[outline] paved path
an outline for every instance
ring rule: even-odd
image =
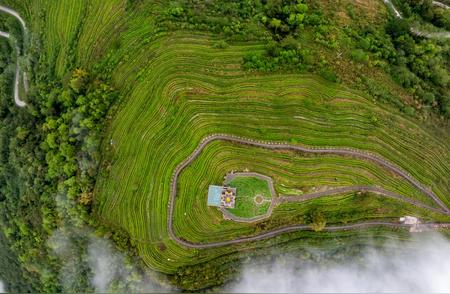
[[[310,225],[293,225],[277,229],[254,236],[225,241],[209,243],[195,243],[189,242],[178,237],[173,230],[173,218],[175,203],[177,192],[177,184],[178,178],[182,170],[188,166],[202,151],[210,142],[218,140],[233,142],[275,150],[290,150],[318,154],[333,154],[356,157],[371,161],[376,163],[405,179],[430,198],[441,208],[436,211],[450,215],[450,209],[428,188],[424,186],[416,180],[404,170],[392,163],[376,155],[366,152],[354,149],[346,148],[327,148],[323,147],[319,148],[298,146],[284,143],[259,141],[225,134],[214,134],[205,138],[193,152],[193,153],[177,166],[171,180],[170,194],[168,206],[168,212],[167,227],[170,237],[176,242],[187,247],[194,248],[209,248],[265,239],[289,232],[301,230],[310,230]],[[323,231],[331,231],[357,229],[378,226],[383,226],[401,228],[408,228],[411,226],[393,222],[384,222],[375,221],[356,224],[337,226],[328,226]],[[366,186],[353,186],[361,191],[368,191],[405,201],[414,205],[433,210],[437,210],[421,203],[407,198],[381,188]],[[305,197],[315,198],[324,196],[326,192],[318,192],[305,195],[297,196],[299,201]],[[424,224],[432,228],[448,228],[450,224],[441,224],[434,223],[430,224]],[[347,187],[338,189],[350,189]],[[338,193],[343,193],[342,190]]]
[[[237,222],[250,223],[255,223],[267,219],[272,215],[273,209],[281,203],[294,202],[302,202],[323,197],[349,193],[369,192],[386,197],[391,198],[414,205],[414,206],[424,208],[437,213],[450,215],[450,213],[441,209],[429,206],[419,201],[405,197],[401,195],[377,186],[360,185],[339,187],[317,192],[298,195],[282,195],[278,197],[274,187],[272,178],[255,172],[238,172],[227,176],[224,185],[227,185],[231,180],[237,176],[244,176],[257,177],[267,181],[269,185],[269,189],[271,193],[271,203],[266,213],[252,217],[242,217],[236,216],[223,207],[219,208],[226,218]]]
[[[445,9],[450,10],[450,6],[445,4],[446,3],[442,3],[438,1],[433,1],[432,3],[436,6],[438,6]]]
[[[1,37],[10,38],[10,34],[2,31],[0,31],[0,35]]]
[[[0,11],[2,11],[9,14],[13,16],[20,22],[22,27],[25,34],[27,34],[28,31],[27,30],[26,24],[22,17],[20,16],[18,12],[8,7],[1,5],[0,6]]]
[[[406,197],[397,193],[390,191],[380,187],[375,186],[359,185],[354,186],[349,186],[334,188],[329,190],[317,192],[310,193],[301,195],[287,196],[281,196],[275,201],[279,203],[292,202],[300,202],[315,199],[322,197],[356,192],[368,192],[380,195],[397,200],[408,203],[415,206],[427,209],[434,212],[439,213],[445,214],[450,216],[450,212],[445,210],[429,206],[419,201],[412,199]]]
[[[450,32],[445,31],[441,32],[430,32],[421,30],[417,28],[411,27],[410,29],[411,33],[417,36],[419,36],[427,38],[435,38],[440,39],[445,38],[450,38]],[[383,0],[384,3],[390,8],[391,8],[397,18],[403,19],[403,17],[401,14],[390,0]],[[450,7],[447,5],[443,3],[437,1],[433,1],[434,6],[435,5],[446,9],[450,9]]]
[[[16,60],[15,78],[14,83],[14,100],[17,106],[22,107],[26,106],[26,103],[21,99],[19,94],[20,78],[20,68],[19,63],[20,51],[18,46],[16,42],[15,47],[17,53]],[[25,22],[18,13],[10,8],[0,5],[0,10],[13,16],[21,23],[23,30],[25,39],[28,33],[27,28]],[[10,38],[10,34],[5,32],[0,32],[0,37]],[[24,72],[24,87],[27,91],[28,87],[28,81]]]

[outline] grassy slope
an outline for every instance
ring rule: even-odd
[[[111,137],[115,143],[111,148],[109,173],[100,180],[97,189],[98,211],[109,220],[127,229],[132,236],[146,243],[139,243],[139,249],[146,262],[161,270],[170,271],[180,264],[190,263],[196,252],[181,248],[168,239],[166,225],[166,214],[170,179],[175,166],[191,153],[202,138],[208,134],[222,132],[260,139],[289,141],[293,139],[305,145],[349,146],[372,151],[381,154],[400,165],[427,184],[434,183],[433,188],[444,200],[449,188],[444,181],[449,172],[447,138],[434,138],[415,124],[376,105],[358,94],[308,75],[252,75],[242,72],[239,65],[242,55],[247,51],[259,49],[259,45],[237,45],[224,50],[212,49],[212,40],[208,36],[181,32],[157,39],[150,43],[145,52],[130,52],[130,64],[123,64],[114,75],[118,84],[136,84],[129,93],[128,99],[112,123],[110,131]],[[138,82],[132,74],[140,66]],[[164,242],[167,248],[162,252],[157,245]],[[209,257],[219,254],[221,249],[214,249]],[[240,235],[249,231],[234,231],[232,235]],[[378,120],[377,124],[372,122],[374,115]],[[167,263],[167,258],[175,261]]]
[[[255,202],[254,198],[258,195],[262,196],[262,200],[263,199],[271,201],[271,193],[267,181],[254,177],[246,177],[238,176],[232,180],[229,184],[232,188],[233,187],[237,188],[237,194],[236,205],[234,209],[227,209],[235,215],[241,217],[252,217],[266,213],[269,207],[269,203],[265,202],[258,205]]]
[[[53,40],[53,42],[46,43],[46,47],[48,56],[47,58],[55,61],[55,71],[57,76],[60,77],[68,70],[68,63],[73,57],[73,50],[77,37],[77,32],[84,18],[84,5],[83,1],[78,1],[64,0],[59,2],[60,5],[50,5],[44,9],[48,14],[46,18],[44,31],[46,40]],[[68,9],[70,13],[66,13]]]
[[[137,244],[140,253],[146,263],[164,272],[172,272],[180,265],[204,261],[239,249],[277,243],[291,238],[313,235],[303,232],[258,243],[229,248],[200,251],[182,248],[169,240],[166,226],[167,204],[170,178],[176,165],[189,155],[202,138],[208,134],[221,132],[268,140],[290,141],[294,139],[301,144],[319,146],[349,146],[377,153],[397,163],[427,185],[432,185],[434,191],[448,204],[450,164],[449,136],[437,137],[428,129],[411,120],[401,117],[397,112],[375,104],[360,94],[309,75],[254,75],[240,71],[241,59],[245,52],[262,50],[263,44],[234,45],[224,50],[212,49],[213,37],[185,32],[157,35],[154,23],[155,6],[146,5],[127,12],[125,1],[79,1],[69,3],[75,8],[68,10],[65,1],[34,1],[31,5],[8,0],[9,6],[18,7],[30,24],[32,31],[40,32],[45,54],[43,62],[55,63],[55,72],[61,75],[67,65],[65,59],[71,49],[76,51],[76,63],[91,69],[100,58],[110,66],[114,84],[125,97],[125,102],[111,124],[104,146],[108,156],[96,193],[96,212],[109,223],[125,228]],[[307,205],[289,204],[273,217],[294,212],[300,217]],[[348,213],[358,209],[350,196],[342,196],[338,201],[351,208]],[[232,232],[235,236],[253,232],[253,228],[241,228]],[[64,45],[77,35],[81,37],[71,47]],[[320,201],[330,203],[329,209],[338,207],[329,198]],[[343,167],[354,160],[346,159],[338,165]],[[344,170],[335,173],[344,180]],[[108,146],[110,136],[114,142],[113,147]],[[82,23],[76,15],[85,15]],[[183,234],[193,235],[193,228]],[[355,171],[351,169],[346,172],[354,176]],[[335,164],[341,159],[334,159],[329,162]],[[322,174],[332,175],[327,171]]]
[[[174,225],[176,233],[186,239],[199,242],[212,241],[235,238],[243,234],[253,234],[259,231],[261,226],[265,225],[266,229],[294,223],[304,223],[308,221],[304,217],[312,207],[326,212],[328,223],[341,223],[361,221],[368,219],[395,218],[407,214],[419,215],[425,219],[438,219],[445,220],[449,218],[429,213],[400,202],[372,195],[368,196],[363,195],[359,196],[353,194],[328,197],[303,203],[286,203],[279,206],[274,210],[272,217],[261,225],[255,226],[224,220],[220,211],[215,208],[206,206],[206,192],[209,184],[219,182],[227,171],[247,169],[273,177],[276,184],[281,182],[287,185],[303,185],[323,186],[326,180],[327,187],[361,184],[379,185],[393,191],[415,198],[422,199],[421,195],[416,194],[411,186],[403,180],[394,177],[375,165],[359,160],[347,160],[337,157],[308,157],[290,152],[273,152],[263,149],[221,142],[214,142],[208,146],[200,156],[181,175],[179,181],[179,192],[175,208],[176,216],[174,220]],[[241,194],[238,189],[237,204]]]

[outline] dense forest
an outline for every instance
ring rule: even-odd
[[[112,115],[120,105],[121,98],[109,79],[109,64],[98,64],[93,71],[82,68],[75,60],[63,79],[56,78],[52,64],[40,57],[41,44],[38,37],[27,43],[17,22],[13,18],[1,16],[0,29],[11,33],[27,53],[32,84],[27,98],[27,108],[17,108],[12,98],[15,56],[15,49],[11,42],[0,38],[0,226],[4,232],[0,234],[0,276],[8,280],[8,290],[16,292],[89,292],[95,290],[89,281],[90,271],[87,257],[82,254],[92,236],[109,237],[124,254],[129,264],[140,262],[134,254],[133,244],[125,232],[110,227],[92,214],[91,206],[94,187],[102,157],[101,148],[103,131]],[[314,1],[300,0],[223,1],[181,0],[173,3],[160,3],[164,12],[156,17],[161,31],[188,30],[206,31],[221,37],[214,47],[225,48],[232,42],[257,41],[265,43],[264,52],[248,52],[242,60],[242,69],[259,74],[281,71],[318,74],[330,81],[344,84],[361,90],[378,101],[394,107],[410,116],[423,116],[447,125],[450,115],[450,44],[448,40],[430,39],[414,35],[410,29],[411,22],[418,20],[428,22],[438,28],[450,30],[450,14],[433,6],[430,0],[417,1],[411,0],[397,1],[406,18],[402,20],[392,17],[377,26],[363,21],[350,5],[345,9],[354,21],[344,26],[337,25],[332,9],[326,11]],[[211,263],[207,266],[201,264],[194,267],[182,268],[170,278],[171,283],[186,289],[199,289],[197,275],[202,275],[208,269],[214,282],[201,281],[204,287],[213,287],[229,279],[230,267],[222,268],[222,264]],[[76,246],[70,249],[76,284],[64,285],[58,275],[63,269],[62,260],[67,257],[58,254],[51,242],[57,231],[73,239]],[[393,79],[407,99],[403,99],[389,88],[374,82],[373,78],[364,74],[381,71]],[[115,284],[117,291],[137,290],[128,279],[124,284]],[[138,280],[148,274],[140,266],[130,275]],[[340,48],[343,60],[339,65],[331,54]],[[141,5],[146,0],[134,1],[128,0],[128,10]],[[232,255],[228,262],[238,262],[243,256]],[[359,245],[355,245],[354,250],[359,250]]]
[[[450,13],[443,9],[436,9],[436,7],[433,3],[433,1],[424,0],[420,1],[408,0],[403,1],[397,1],[396,3],[401,11],[405,17],[412,19],[416,19],[425,21],[430,23],[439,28],[446,30],[450,30]],[[444,0],[444,4],[446,3]]]

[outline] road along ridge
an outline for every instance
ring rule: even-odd
[[[432,1],[433,5],[449,10],[450,10],[450,6],[438,1]]]
[[[446,31],[438,32],[431,32],[423,31],[417,28],[411,26],[410,31],[411,33],[417,36],[433,39],[434,38],[440,39],[445,38],[450,38],[450,32]],[[396,18],[403,19],[403,17],[396,7],[394,5],[391,0],[383,0],[383,1],[393,12]],[[433,4],[442,8],[446,9],[450,9],[450,7],[447,5],[443,3],[437,1],[433,1]]]
[[[0,36],[6,38],[10,39],[8,38],[10,38],[10,34],[6,32],[0,31]]]
[[[0,11],[2,11],[11,15],[15,17],[21,24],[25,34],[27,34],[28,31],[27,30],[26,24],[24,20],[17,11],[14,10],[8,7],[1,5],[0,6]]]
[[[175,168],[171,181],[168,208],[168,212],[167,227],[169,235],[174,241],[181,245],[192,248],[209,248],[260,240],[281,234],[298,230],[306,230],[310,229],[310,225],[293,225],[277,229],[254,236],[240,238],[232,240],[209,243],[195,243],[189,242],[178,237],[173,230],[173,218],[177,189],[178,178],[182,170],[195,160],[205,147],[211,142],[218,140],[228,141],[248,145],[275,150],[293,150],[307,153],[324,154],[335,154],[355,157],[369,160],[375,162],[402,177],[432,199],[442,209],[441,213],[450,214],[449,208],[430,190],[414,179],[411,175],[394,164],[371,153],[349,148],[317,147],[308,147],[295,145],[279,142],[269,142],[256,140],[225,134],[213,134],[204,138],[196,149],[183,161]],[[377,226],[384,226],[400,228],[405,228],[410,226],[394,222],[385,222],[375,221],[339,226],[327,226],[324,231],[342,230],[362,228]],[[448,227],[447,224],[430,223],[436,226],[432,228]],[[409,199],[411,204],[418,206],[416,201]],[[391,192],[390,197],[397,194]],[[400,195],[399,195],[401,199],[408,199]],[[420,206],[428,208],[424,203]],[[385,192],[380,190],[377,189],[378,193]]]
[[[19,64],[20,50],[18,46],[17,41],[13,40],[15,41],[14,47],[15,46],[17,56],[16,57],[16,64],[14,84],[14,99],[15,103],[18,107],[22,107],[26,106],[26,102],[21,99],[19,94],[20,78],[20,68]],[[24,37],[24,41],[27,37],[28,33],[27,28],[25,22],[21,16],[14,10],[8,7],[0,5],[0,10],[13,16],[21,23],[23,29]],[[24,88],[27,93],[28,83],[26,76],[26,73],[24,71]],[[10,34],[5,32],[0,32],[0,36],[10,39]]]

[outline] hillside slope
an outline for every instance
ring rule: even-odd
[[[18,1],[6,0],[5,4],[18,10],[29,27],[28,64],[22,64],[31,81],[26,108],[17,111],[8,99],[8,85],[2,89],[2,119],[9,127],[2,128],[2,174],[1,209],[6,213],[2,223],[22,259],[23,265],[38,281],[35,290],[60,291],[64,288],[58,282],[60,263],[46,241],[62,228],[77,228],[83,232],[95,228],[98,235],[111,237],[119,247],[152,269],[169,275],[176,286],[192,290],[217,285],[228,279],[239,261],[251,255],[294,250],[309,242],[331,247],[335,238],[346,244],[361,244],[375,236],[383,239],[391,233],[405,238],[403,230],[376,227],[368,230],[322,232],[298,231],[259,241],[206,249],[189,248],[173,239],[168,228],[171,188],[176,167],[192,154],[203,139],[214,134],[226,134],[254,140],[315,148],[348,148],[372,154],[397,166],[425,188],[420,189],[405,178],[372,161],[345,155],[315,155],[284,150],[275,151],[248,145],[221,141],[209,144],[195,160],[180,173],[173,219],[174,233],[188,243],[207,243],[253,236],[291,225],[315,226],[319,218],[325,227],[369,222],[397,223],[400,216],[414,215],[426,222],[449,222],[450,218],[428,194],[433,194],[446,206],[450,206],[450,127],[446,116],[449,43],[416,37],[407,30],[388,32],[397,19],[388,17],[389,11],[381,1],[290,1],[288,15],[258,1],[248,4],[234,0],[224,6],[217,2],[181,1],[177,2],[113,0],[103,1]],[[325,191],[338,187],[371,185],[397,193],[410,200],[409,204],[372,193],[348,193],[279,205],[268,220],[256,223],[241,223],[225,220],[219,210],[206,206],[207,185],[222,183],[225,174],[234,170],[258,172],[274,179],[276,191],[281,195]],[[85,233],[79,245],[82,253],[90,236]],[[86,277],[78,290],[91,289]],[[407,43],[412,52],[406,52],[400,43]],[[412,205],[416,201],[436,210]],[[229,18],[222,17],[224,9],[230,12]],[[6,70],[2,82],[9,84]]]

